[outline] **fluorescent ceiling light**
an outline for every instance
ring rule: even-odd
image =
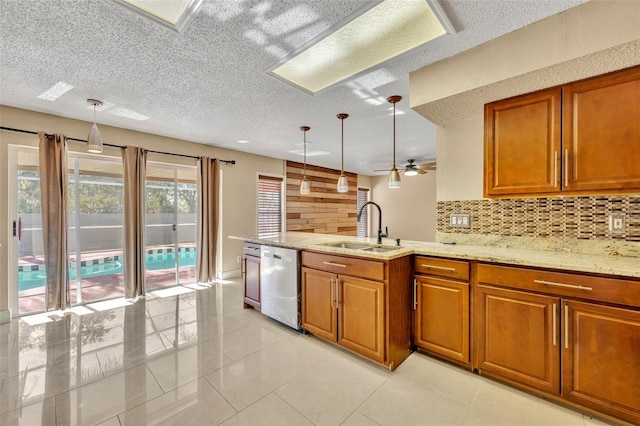
[[[317,93],[347,79],[359,75],[372,68],[423,45],[445,34],[455,32],[440,7],[434,0],[384,0],[353,19],[347,23],[341,22],[329,30],[329,35],[314,39],[272,67],[267,72],[311,94]]]
[[[306,155],[308,157],[327,155],[331,154],[330,153],[330,152],[320,150],[312,151],[307,150]],[[303,156],[304,154],[304,150],[302,149],[298,149],[300,150],[295,150],[287,151],[290,153],[299,155]]]
[[[118,4],[122,5],[148,19],[179,32],[183,31],[196,15],[204,0],[113,0]]]
[[[61,81],[58,82],[46,91],[39,95],[38,98],[46,100],[54,101],[65,93],[72,89],[74,86]]]
[[[129,109],[122,107],[116,107],[110,111],[112,114],[126,118],[129,118],[134,120],[141,121],[147,120],[150,118],[146,116]]]

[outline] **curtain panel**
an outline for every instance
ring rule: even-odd
[[[135,298],[145,294],[145,267],[144,263],[145,255],[144,237],[145,225],[145,187],[146,165],[146,151],[138,147],[129,147],[121,148],[124,176],[124,221],[123,270],[125,294],[125,298]]]
[[[41,198],[42,227],[44,259],[46,271],[46,283],[45,290],[46,310],[63,310],[70,307],[70,297],[68,259],[68,212],[67,141],[65,135],[47,135],[43,132],[38,132],[39,142],[39,167]]]
[[[214,281],[216,277],[216,269],[219,207],[218,162],[214,159],[207,157],[200,157],[198,164],[198,176],[200,183],[198,187],[198,219],[196,271],[196,281],[200,283],[206,283]]]

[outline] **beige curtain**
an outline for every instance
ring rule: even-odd
[[[125,294],[125,298],[135,298],[145,294],[144,280],[145,276],[144,262],[145,256],[144,238],[145,220],[145,197],[146,151],[138,147],[123,147],[122,152],[122,157],[124,172],[124,240],[123,254],[124,262],[123,266]]]
[[[67,168],[67,146],[66,135],[47,135],[43,132],[39,132],[39,165],[44,259],[46,271],[46,285],[45,289],[46,309],[67,309],[70,305],[70,296],[67,253],[67,231],[68,227],[67,210],[68,185]]]
[[[196,273],[196,281],[200,283],[207,283],[216,279],[216,265],[217,251],[219,198],[218,175],[218,162],[214,159],[206,157],[201,157],[198,164],[198,173],[200,182],[198,196],[198,221],[197,244]]]

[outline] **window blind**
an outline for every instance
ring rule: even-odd
[[[283,213],[283,201],[282,186],[283,178],[277,177],[259,175],[258,180],[258,235],[260,238],[273,236],[282,231]]]
[[[369,208],[367,207],[362,213],[361,219],[357,224],[357,236],[362,237],[369,237]],[[361,206],[366,203],[369,199],[369,189],[365,188],[357,188],[357,211],[360,211]]]

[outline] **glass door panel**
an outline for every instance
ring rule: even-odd
[[[14,281],[14,308],[21,315],[45,311],[45,291],[46,275],[44,262],[43,249],[39,170],[39,155],[37,149],[27,148],[21,148],[14,151],[16,166],[14,180],[16,184],[16,200],[14,230],[14,234],[17,241],[17,271]]]
[[[120,159],[103,157],[97,158],[85,157],[80,154],[69,154],[68,162],[69,168],[69,241],[68,245],[69,255],[71,300],[72,304],[87,303],[104,299],[124,296],[123,267],[124,195],[122,163]]]
[[[178,283],[182,284],[195,283],[196,279],[195,273],[196,255],[197,215],[197,207],[198,203],[197,194],[197,172],[195,168],[176,168],[177,188],[177,203],[178,207],[177,222],[177,249]]]
[[[177,281],[177,273],[175,252],[177,240],[177,220],[176,179],[174,167],[155,163],[147,163],[146,169],[145,198],[146,219],[145,238],[146,257],[145,268],[145,284],[147,290],[151,290],[175,285]]]

